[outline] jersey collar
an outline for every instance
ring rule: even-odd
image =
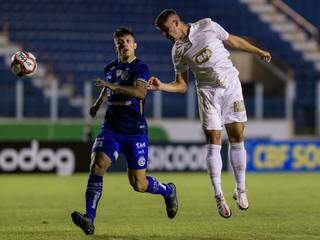
[[[127,65],[131,64],[137,60],[137,57],[134,58],[130,61],[121,62],[118,58],[117,61],[119,65],[124,64],[129,64]]]

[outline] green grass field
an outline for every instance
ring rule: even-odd
[[[239,211],[232,199],[233,183],[232,177],[229,173],[223,176],[224,189],[225,195],[233,212],[233,216],[229,219],[223,219],[217,213],[207,173],[158,173],[152,174],[163,182],[172,181],[176,183],[180,207],[179,211],[175,219],[171,220],[166,217],[163,199],[159,196],[134,192],[130,187],[125,174],[111,173],[104,178],[104,191],[99,207],[95,224],[96,228],[94,237],[87,237],[71,223],[70,214],[73,210],[84,210],[84,192],[86,184],[86,175],[76,175],[69,177],[58,177],[54,175],[0,175],[0,240],[7,240],[15,239],[24,240],[35,240],[39,239],[54,240],[89,239],[110,240],[125,240],[129,239],[140,240],[148,239],[161,240],[173,239],[178,240],[198,239],[203,240],[210,239],[214,240],[273,239],[296,239],[303,240],[320,239],[320,187],[319,174],[249,174],[247,178],[248,182],[248,194],[251,205],[247,212]]]

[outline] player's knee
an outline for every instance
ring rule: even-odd
[[[243,142],[244,138],[243,134],[235,134],[231,136],[229,136],[229,142],[232,143],[238,143]]]
[[[214,137],[210,137],[208,140],[208,143],[213,144],[220,145],[221,143],[221,137],[219,136],[212,136]]]
[[[138,192],[145,192],[146,188],[147,190],[148,182],[146,181],[140,180],[136,180],[131,182],[130,180],[130,183],[134,190]]]
[[[221,131],[217,130],[204,130],[205,135],[208,143],[211,144],[215,144],[220,145],[221,143]]]
[[[92,159],[90,167],[90,172],[94,174],[104,174],[106,170],[110,167],[111,163],[111,161],[110,160],[105,158],[106,157],[93,156]]]
[[[90,166],[90,172],[93,173],[98,173],[105,172],[107,168],[106,167],[104,164],[97,162],[92,162]]]

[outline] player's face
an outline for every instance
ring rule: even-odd
[[[167,38],[173,41],[174,41],[181,38],[181,32],[178,26],[178,23],[176,19],[172,18],[169,17],[163,24],[162,28],[161,29],[162,34]]]
[[[137,45],[134,39],[131,35],[123,35],[125,36],[118,37],[114,39],[115,44],[115,48],[117,53],[121,59],[127,59],[131,57],[135,56],[135,50],[137,47]]]

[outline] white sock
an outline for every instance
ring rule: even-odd
[[[207,146],[207,154],[206,159],[209,176],[211,180],[212,185],[214,189],[214,194],[219,196],[222,192],[221,183],[221,179],[222,161],[220,152],[221,148],[221,145],[209,144]]]
[[[247,158],[246,151],[244,147],[244,142],[239,142],[241,143],[229,143],[229,155],[230,161],[233,171],[236,183],[236,188],[241,190],[245,190],[245,176],[246,172]]]

